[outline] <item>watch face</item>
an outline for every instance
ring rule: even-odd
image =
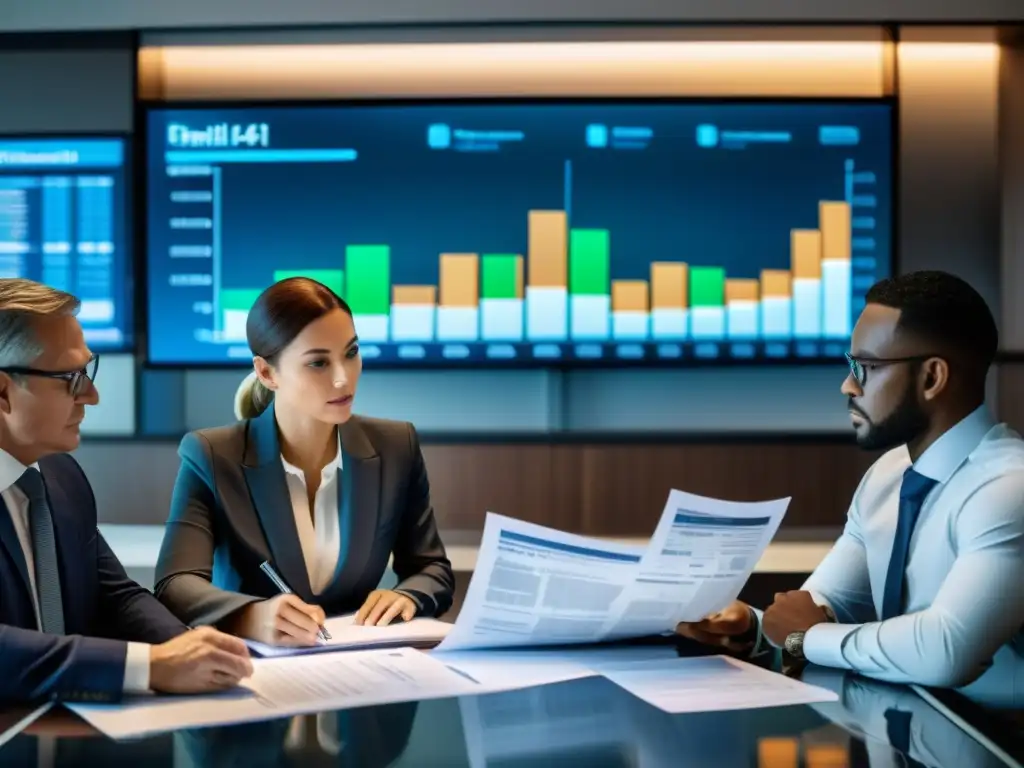
[[[785,650],[790,654],[797,657],[802,656],[802,649],[804,636],[804,632],[794,632],[787,637],[784,643]]]

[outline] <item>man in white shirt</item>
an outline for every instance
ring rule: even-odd
[[[206,628],[191,632],[146,590],[130,580],[97,528],[97,514],[92,489],[76,461],[67,453],[78,447],[85,407],[99,402],[94,380],[99,360],[88,350],[76,313],[80,305],[76,297],[27,280],[0,278],[0,701],[62,700],[114,701],[124,693],[156,691],[195,693],[232,687],[253,670],[243,641]]]
[[[739,602],[698,623],[679,625],[681,635],[755,655],[779,646],[794,658],[891,682],[955,688],[974,681],[996,662],[1022,679],[1024,666],[1024,442],[1016,432],[992,420],[984,404],[986,376],[998,348],[998,329],[984,300],[967,283],[947,273],[928,271],[887,279],[873,286],[853,334],[848,376],[843,384],[858,444],[869,450],[889,449],[866,473],[854,496],[842,536],[800,591],[781,593],[763,614]]]

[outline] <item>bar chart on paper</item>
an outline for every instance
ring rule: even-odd
[[[868,287],[889,272],[890,193],[889,107],[883,104],[540,104],[164,111],[150,114],[149,297],[151,362],[174,364],[219,363],[250,358],[244,331],[249,310],[267,285],[297,275],[316,279],[346,299],[352,309],[364,359],[371,365],[546,363],[749,360],[841,357]]]

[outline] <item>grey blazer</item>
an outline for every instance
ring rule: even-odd
[[[420,615],[439,616],[451,607],[454,583],[451,565],[439,536],[431,503],[426,469],[415,430],[409,423],[353,416],[341,429],[342,465],[338,494],[342,550],[333,580],[320,595],[312,595],[281,460],[273,405],[257,418],[222,427],[196,431],[185,436],[179,447],[181,463],[173,494],[170,513],[156,571],[155,595],[180,619],[190,625],[217,624],[247,604],[279,594],[259,566],[268,559],[296,595],[307,602],[320,605],[329,616],[356,611],[384,575],[390,554],[399,583],[396,588],[410,594],[420,605]]]

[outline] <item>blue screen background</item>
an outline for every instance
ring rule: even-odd
[[[169,126],[230,126],[227,151],[267,155],[262,162],[219,161],[218,150],[194,150],[196,160],[220,167],[218,283],[224,289],[264,289],[280,269],[343,269],[347,244],[389,244],[392,284],[437,284],[439,253],[527,253],[527,211],[569,207],[571,227],[609,229],[611,279],[648,279],[652,260],[725,267],[729,277],[757,277],[762,269],[790,267],[790,229],[818,227],[818,200],[844,200],[847,162],[871,176],[871,231],[856,240],[852,262],[852,312],[860,310],[864,289],[891,271],[892,183],[892,114],[888,103],[855,103],[676,103],[664,102],[454,104],[265,107],[152,110],[148,116],[147,264],[148,356],[151,363],[178,364],[249,363],[246,345],[209,342],[211,286],[204,258],[171,258],[174,245],[209,242],[209,232],[176,230],[170,223],[181,211],[171,201],[182,180],[167,174],[169,153],[193,151],[169,143]],[[468,354],[448,361],[430,344],[424,356],[404,363],[387,342],[376,347],[380,362],[415,365],[425,361],[463,367],[488,360],[484,344],[468,344]],[[355,150],[352,162],[287,162],[287,150]],[[837,356],[846,348],[843,343],[813,346],[813,356]],[[657,358],[656,344],[646,344],[640,359]],[[491,147],[487,136],[521,135]],[[535,362],[527,349],[507,363]],[[458,142],[459,129],[485,140]],[[433,126],[449,126],[449,144],[436,146],[445,136]],[[629,366],[610,349],[606,359]],[[570,348],[559,362],[573,362]],[[767,358],[759,346],[752,358]],[[787,346],[783,358],[798,353]]]

